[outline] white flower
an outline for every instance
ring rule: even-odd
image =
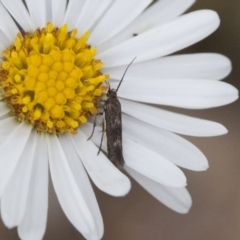
[[[92,123],[80,124],[87,121],[88,116],[96,112],[95,100],[101,97],[104,89],[101,85],[109,76],[112,89],[116,87],[124,71],[133,58],[138,57],[129,69],[118,93],[122,105],[123,119],[123,153],[125,161],[125,170],[157,199],[170,208],[181,213],[187,213],[191,205],[191,198],[186,188],[186,179],[183,173],[177,166],[196,171],[206,170],[209,166],[206,157],[194,145],[174,133],[195,136],[215,136],[224,134],[228,131],[221,124],[174,113],[144,104],[148,103],[193,109],[202,109],[221,106],[237,100],[238,92],[233,86],[219,81],[228,75],[231,70],[230,60],[220,54],[208,53],[167,56],[205,38],[218,28],[220,21],[217,14],[210,10],[203,10],[181,15],[193,4],[194,0],[164,0],[158,1],[149,7],[151,0],[103,0],[100,4],[98,0],[26,0],[26,6],[19,0],[0,0],[0,49],[3,53],[0,74],[3,100],[0,104],[0,182],[1,216],[6,226],[10,228],[17,226],[20,238],[24,240],[42,239],[46,229],[48,201],[48,163],[55,191],[62,208],[71,223],[87,239],[101,239],[103,235],[103,222],[99,208],[87,174],[98,188],[112,196],[123,196],[130,190],[130,180],[114,166],[103,153],[97,154],[101,134],[97,129],[91,141],[87,141],[92,129]],[[95,49],[85,44],[89,34],[88,42]],[[63,132],[75,131],[75,135]],[[66,80],[63,86],[58,81]],[[78,76],[78,83],[72,76]],[[105,141],[102,149],[106,151]],[[22,35],[18,34],[20,26]]]

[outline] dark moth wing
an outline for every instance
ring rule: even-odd
[[[122,168],[124,164],[122,144],[122,128],[121,105],[119,101],[117,96],[117,92],[121,84],[128,69],[133,62],[136,58],[134,58],[128,66],[125,71],[116,89],[111,89],[109,83],[107,84],[109,88],[107,94],[107,98],[104,105],[104,112],[103,110],[104,118],[103,133],[106,132],[107,142],[107,147],[108,157],[111,162],[116,166],[119,168]],[[90,135],[89,140],[92,136],[96,125],[96,116],[101,114],[103,113],[98,113],[95,117],[94,121],[92,134]],[[103,136],[102,134],[101,144],[100,142],[100,144],[98,154],[100,151],[102,146]]]
[[[107,145],[108,157],[114,165],[115,165],[119,168],[122,168],[124,163],[122,145],[122,126],[121,109],[121,105],[118,99],[114,97],[110,96],[106,101],[104,115],[105,113],[105,128],[107,139]]]

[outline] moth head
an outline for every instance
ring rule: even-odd
[[[117,98],[117,91],[114,89],[109,88],[107,93],[107,97],[112,97]]]

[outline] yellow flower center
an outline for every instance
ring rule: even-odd
[[[0,67],[0,87],[3,89],[4,99],[8,104],[11,110],[12,114],[16,115],[20,121],[25,121],[34,125],[38,131],[42,131],[60,134],[66,132],[74,133],[80,124],[85,123],[89,117],[97,112],[97,104],[106,90],[102,83],[108,79],[109,75],[103,75],[100,71],[102,64],[100,60],[95,60],[96,48],[92,48],[87,44],[87,40],[90,33],[87,32],[77,39],[77,28],[69,33],[67,25],[64,25],[60,28],[54,28],[52,23],[48,23],[46,28],[38,29],[33,33],[26,33],[24,37],[18,32],[15,42],[7,49],[3,52],[4,60]]]

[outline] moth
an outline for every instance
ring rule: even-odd
[[[92,133],[88,139],[89,140],[93,135],[96,124],[96,119],[97,115],[103,115],[102,134],[101,142],[99,148],[98,155],[100,151],[102,146],[104,133],[106,133],[107,141],[107,155],[109,159],[114,165],[120,169],[123,167],[124,163],[122,143],[122,118],[121,105],[119,101],[117,96],[117,92],[120,86],[128,69],[136,58],[135,57],[127,67],[116,89],[111,89],[109,82],[108,85],[108,91],[106,95],[107,99],[104,101],[103,112],[96,115],[94,120],[93,129]]]

